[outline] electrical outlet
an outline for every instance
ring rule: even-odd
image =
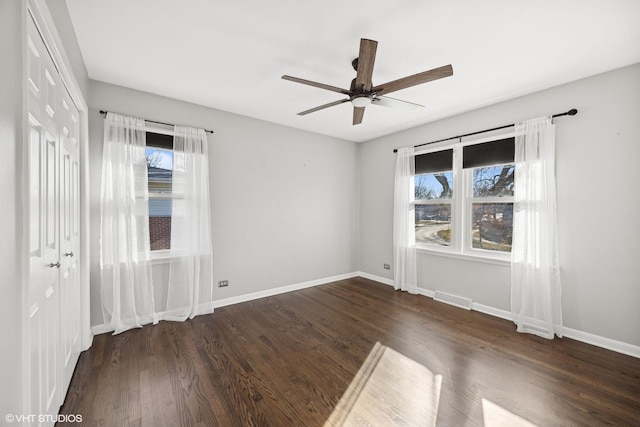
[[[390,265],[388,264],[384,264],[384,269],[390,270]]]
[[[219,287],[227,287],[229,284],[228,280],[223,280],[219,281]]]

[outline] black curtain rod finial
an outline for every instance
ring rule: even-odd
[[[578,112],[578,110],[574,108],[575,109],[570,109],[570,110],[566,112],[553,115],[552,118],[555,118],[565,116],[573,116],[577,114]]]

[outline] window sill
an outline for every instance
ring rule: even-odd
[[[415,246],[417,252],[419,253],[463,260],[497,265],[510,267],[511,263],[510,259],[486,256],[478,254],[463,253],[436,249],[427,248],[419,246]]]
[[[151,263],[152,265],[169,263],[169,262],[172,257],[171,251],[169,250],[153,250],[155,251],[151,251],[150,257]]]

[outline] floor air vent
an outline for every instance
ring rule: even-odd
[[[471,310],[472,303],[471,299],[450,294],[439,291],[435,291],[433,299],[437,301],[443,302],[452,305],[469,310]]]

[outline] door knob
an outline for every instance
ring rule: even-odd
[[[69,252],[64,254],[66,256],[73,257],[74,255],[72,251]]]
[[[51,263],[50,262],[49,267],[53,267],[60,268],[61,265],[59,261],[58,261],[54,264],[55,263]]]

